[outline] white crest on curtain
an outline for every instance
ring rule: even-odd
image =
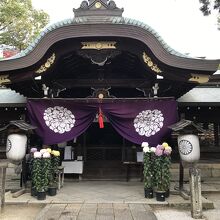
[[[134,120],[134,126],[136,131],[139,135],[149,137],[154,135],[158,132],[160,131],[160,130],[163,126],[164,117],[161,111],[157,109],[153,110],[146,110],[139,113]]]
[[[44,112],[44,116],[43,117],[45,122],[48,127],[56,133],[63,134],[63,133],[71,131],[75,124],[75,117],[73,113],[71,111],[64,107],[60,106],[54,106],[56,107],[51,107],[47,108]]]

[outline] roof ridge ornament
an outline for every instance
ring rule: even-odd
[[[93,17],[102,16],[106,17],[111,16],[117,16],[122,17],[122,12],[123,14],[124,9],[119,9],[116,4],[115,1],[111,0],[84,0],[78,9],[73,9],[73,10],[75,17],[82,17],[86,16]]]

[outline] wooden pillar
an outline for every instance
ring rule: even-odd
[[[215,146],[219,146],[219,137],[218,132],[219,134],[219,125],[216,123],[214,123],[214,144]]]

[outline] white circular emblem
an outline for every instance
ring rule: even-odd
[[[179,151],[184,155],[188,155],[192,152],[193,148],[192,144],[187,140],[181,140],[179,143]]]
[[[139,113],[134,120],[134,126],[136,130],[136,131],[139,135],[149,137],[154,135],[158,132],[159,132],[163,125],[164,118],[162,113],[160,110],[154,109],[156,110],[146,110]]]
[[[70,110],[61,106],[56,106],[52,108],[52,107],[47,108],[44,112],[44,116],[43,117],[45,122],[48,127],[56,133],[58,133],[63,134],[63,133],[71,131],[75,124],[75,117]]]
[[[12,144],[11,140],[7,139],[7,143],[8,142],[6,146],[6,153],[7,153],[11,150]]]

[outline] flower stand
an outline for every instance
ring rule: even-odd
[[[159,192],[160,191],[157,192],[156,193],[156,200],[162,202],[166,201],[165,200],[165,192],[161,192],[163,191]]]

